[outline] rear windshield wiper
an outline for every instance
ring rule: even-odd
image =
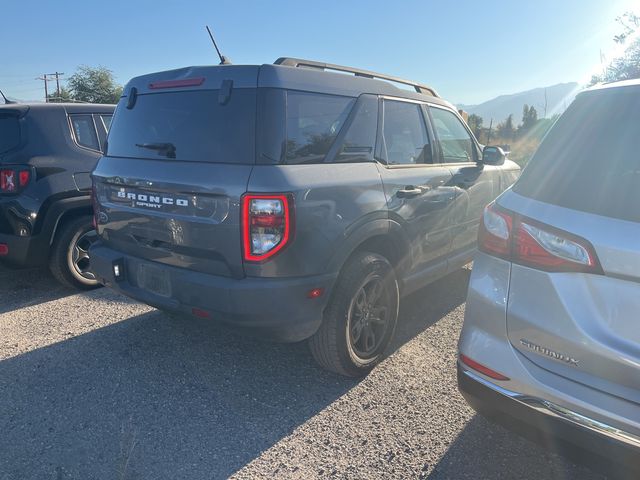
[[[135,145],[138,147],[157,151],[159,155],[163,155],[169,158],[174,159],[176,158],[176,146],[172,143],[144,143],[140,144],[136,143]]]

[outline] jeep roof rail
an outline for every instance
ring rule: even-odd
[[[349,73],[362,77],[385,80],[414,87],[417,93],[425,93],[435,97],[439,97],[435,90],[431,87],[408,80],[396,77],[365,70],[344,66],[309,60],[286,57],[280,57],[273,64],[295,67],[312,68],[322,70],[331,70]]]

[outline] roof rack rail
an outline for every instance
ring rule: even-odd
[[[330,70],[351,73],[357,76],[375,79],[385,80],[414,87],[416,93],[425,93],[435,97],[439,97],[435,90],[428,86],[404,79],[374,72],[350,67],[309,60],[286,57],[280,57],[273,64],[295,67],[310,68],[322,70]]]

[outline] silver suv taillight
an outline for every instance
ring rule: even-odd
[[[492,203],[486,207],[479,229],[478,240],[478,249],[491,255],[506,259],[512,262],[547,271],[560,272],[574,272],[603,273],[593,246],[585,239],[556,228],[516,214]]]

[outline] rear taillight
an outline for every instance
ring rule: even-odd
[[[567,271],[600,272],[601,269],[594,249],[586,240],[546,227],[533,224],[524,219],[519,222],[515,241],[516,247],[515,256],[521,263],[553,271]]]
[[[27,186],[31,178],[31,173],[29,169],[5,168],[0,170],[0,193],[16,193],[22,190],[26,186]]]
[[[602,270],[593,246],[585,239],[505,210],[492,203],[485,208],[478,235],[478,248],[484,252],[520,264],[534,268],[554,272],[580,272],[601,274]]]
[[[491,204],[485,208],[478,232],[478,236],[479,248],[487,253],[504,258],[510,257],[511,245],[512,218],[509,214],[497,208],[495,204]]]
[[[244,261],[262,261],[271,257],[284,248],[290,240],[292,235],[293,211],[293,204],[290,196],[283,194],[247,194],[242,197],[242,226]]]

